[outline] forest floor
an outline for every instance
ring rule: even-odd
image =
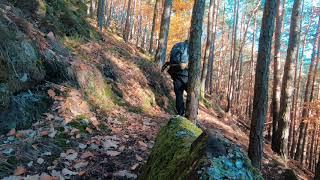
[[[69,39],[63,43],[70,48],[80,70],[87,70],[81,63],[93,64],[102,68],[104,75],[112,89],[117,94],[116,103],[105,108],[101,107],[91,108],[80,90],[66,83],[58,84],[47,82],[46,86],[50,89],[48,93],[54,103],[38,122],[34,123],[31,129],[17,131],[13,129],[6,135],[0,137],[0,177],[10,176],[11,179],[23,179],[21,177],[49,179],[56,179],[52,177],[84,179],[97,177],[109,179],[136,179],[142,166],[146,161],[154,143],[158,131],[169,119],[172,113],[174,93],[169,76],[162,77],[158,71],[156,65],[152,65],[151,58],[132,45],[125,44],[122,39],[115,34],[104,32],[102,41],[84,42],[79,39]],[[246,151],[248,144],[248,123],[239,120],[235,117],[227,114],[220,116],[211,108],[207,108],[201,103],[198,122],[203,127],[215,129],[227,138],[240,146]],[[284,162],[272,152],[270,146],[266,143],[264,156],[262,174],[267,179],[277,179],[277,176],[283,172],[285,168],[292,168],[301,179],[311,179],[312,174],[298,166],[294,161]],[[161,102],[166,109],[161,106],[153,101]],[[167,101],[163,96],[169,97]]]

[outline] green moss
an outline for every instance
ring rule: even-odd
[[[63,36],[63,35],[70,36],[79,35],[84,37],[88,39],[97,39],[101,36],[96,32],[92,28],[85,19],[87,9],[86,5],[83,1],[79,0],[45,0],[46,16],[41,19],[41,28],[46,32],[52,31],[56,34]]]
[[[68,149],[69,147],[70,149],[70,145],[67,142],[68,139],[70,138],[68,134],[64,132],[58,132],[56,136],[53,139],[55,145],[56,143],[56,145],[64,150]]]
[[[200,129],[188,120],[179,116],[178,116],[171,119],[167,126],[163,127],[160,131],[156,141],[155,145],[151,154],[149,157],[148,161],[143,168],[143,172],[139,179],[185,179],[193,176],[200,162],[201,157],[204,152],[205,146],[207,139],[207,135]]]
[[[75,120],[71,121],[68,125],[69,125],[74,128],[78,129],[80,132],[81,133],[87,133],[86,130],[86,129],[88,126],[89,125],[87,121],[86,122],[86,117],[84,116],[78,116]]]

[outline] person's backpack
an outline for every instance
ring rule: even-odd
[[[183,63],[188,63],[188,44],[185,42],[180,42],[176,44],[175,44],[171,50],[170,55],[170,65],[177,65]],[[182,70],[178,67],[180,66],[170,66],[169,70],[168,68],[168,73],[172,76],[174,76],[180,73],[181,73]]]

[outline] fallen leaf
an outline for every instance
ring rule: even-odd
[[[74,172],[66,168],[65,167],[62,171],[62,175],[66,177],[67,176],[68,177],[69,176],[73,176],[79,174],[76,172]]]
[[[119,143],[117,141],[113,141],[113,140],[108,139],[103,142],[103,147],[106,151],[107,150],[111,148],[116,148],[119,146],[117,144]]]
[[[87,161],[84,161],[76,163],[73,167],[76,169],[79,169],[87,166],[88,164],[88,162]]]
[[[44,163],[44,159],[40,158],[38,158],[37,161],[37,163],[41,165],[42,164]]]
[[[137,177],[137,175],[135,174],[133,174],[127,171],[128,170],[123,170],[121,171],[120,171],[113,173],[114,176],[119,177],[123,177],[136,179]]]
[[[49,132],[47,131],[41,131],[40,134],[40,136],[48,136],[49,134]]]
[[[76,159],[78,155],[78,154],[75,150],[71,149],[69,149],[68,151],[67,149],[66,156],[64,158],[69,161],[72,161]]]
[[[27,165],[29,168],[33,166],[33,161],[30,161]]]
[[[16,129],[14,128],[10,130],[7,134],[7,136],[15,136],[16,132]]]
[[[96,128],[99,127],[100,123],[97,119],[96,117],[92,117],[89,119],[90,121]]]
[[[139,145],[143,147],[148,147],[148,145],[142,141],[138,141]]]
[[[50,132],[48,135],[50,138],[54,138],[57,133],[57,132],[53,127],[52,129],[51,127]]]
[[[40,180],[59,180],[59,178],[57,177],[49,176],[48,174],[44,173],[42,174],[41,175],[39,179]]]
[[[139,167],[139,163],[137,163],[133,165],[130,169],[130,170],[134,170],[137,169],[138,165]]]
[[[81,176],[85,175],[86,171],[81,171],[77,174],[80,176]]]
[[[15,176],[19,176],[25,174],[26,173],[26,169],[22,166],[18,166],[15,171],[14,174]]]
[[[88,127],[85,129],[88,133],[92,134],[93,132],[93,130]]]
[[[56,94],[52,89],[49,89],[47,93],[48,93],[49,97],[53,98],[57,95]]]
[[[141,156],[137,155],[136,154],[136,159],[139,161],[143,161],[143,158]]]
[[[79,143],[78,147],[81,149],[86,149],[87,147],[87,145],[85,144]]]
[[[107,153],[106,151],[107,155],[114,157],[115,156],[119,156],[117,155],[121,154],[121,152],[115,151],[107,151]]]
[[[85,159],[90,157],[94,157],[94,154],[89,151],[87,151],[83,153],[80,157],[81,159]]]

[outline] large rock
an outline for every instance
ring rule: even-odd
[[[238,147],[220,135],[214,132],[204,132],[190,121],[184,118],[178,116],[172,118],[166,126],[161,129],[155,143],[155,145],[147,162],[143,167],[141,175],[139,179],[145,180],[164,179],[240,179],[263,179],[261,175],[257,170],[253,168],[250,161],[244,152]]]
[[[25,92],[15,96],[12,96],[8,108],[0,112],[0,134],[7,133],[10,129],[14,128],[19,129],[26,129],[30,127],[34,122],[40,118],[42,114],[46,111],[51,102],[50,101],[49,97],[45,94],[37,92],[33,92]]]

